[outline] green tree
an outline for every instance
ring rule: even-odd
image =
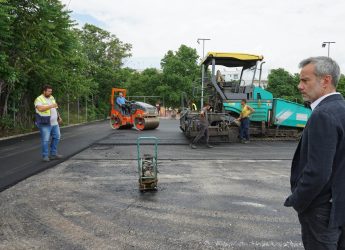
[[[123,59],[130,56],[131,45],[121,41],[114,35],[96,26],[87,24],[80,30],[75,28],[75,23],[70,17],[70,13],[59,0],[0,0],[0,130],[13,125],[10,114],[17,110],[16,120],[18,124],[29,127],[33,125],[32,118],[34,111],[32,105],[34,98],[40,94],[41,86],[45,84],[51,84],[54,89],[54,95],[58,101],[68,96],[71,101],[80,98],[92,98],[99,113],[106,113],[109,107],[109,93],[113,86],[128,88],[130,95],[159,95],[165,98],[168,106],[178,106],[181,92],[191,93],[193,84],[200,76],[200,69],[197,63],[198,56],[195,49],[182,45],[176,52],[168,51],[161,62],[163,72],[153,69],[147,69],[140,73],[128,68],[123,68]]]
[[[1,88],[0,95],[1,117],[6,117],[9,109],[9,102],[17,103],[21,103],[21,111],[16,118],[31,122],[32,106],[32,102],[35,95],[40,91],[40,87],[45,83],[51,83],[56,86],[60,84],[62,78],[59,70],[66,57],[68,57],[71,49],[71,42],[73,39],[71,29],[73,23],[70,19],[68,10],[66,11],[60,1],[56,0],[45,1],[41,0],[10,0],[1,2],[0,21],[2,27],[1,38],[1,62],[0,76]]]
[[[281,68],[277,69],[273,69],[268,76],[268,85],[267,90],[271,92],[275,98],[280,98],[288,100],[302,103],[302,99],[297,87],[299,82],[299,74],[296,74],[292,75],[287,71]]]
[[[200,68],[197,63],[198,57],[196,50],[182,44],[176,52],[170,50],[166,53],[163,59],[161,60],[162,72],[151,68],[147,69],[142,72],[131,72],[128,76],[127,82],[124,86],[128,88],[130,95],[134,95],[139,96],[143,95],[148,96],[159,96],[165,99],[165,105],[168,106],[178,107],[180,104],[181,93],[184,92],[191,94],[193,85],[200,76]],[[151,100],[147,101],[152,103],[158,101],[156,98]]]
[[[89,62],[89,67],[87,76],[98,85],[96,96],[97,94],[98,111],[104,113],[109,107],[109,97],[111,88],[115,86],[120,87],[120,83],[123,79],[124,74],[128,73],[128,70],[122,70],[121,67],[123,64],[123,59],[127,57],[131,56],[130,51],[132,46],[119,40],[118,38],[107,31],[90,24],[85,24],[81,31],[79,31],[79,35],[82,45],[82,50]]]
[[[342,74],[339,81],[337,88],[338,93],[339,91],[344,97],[345,95],[345,76]]]
[[[50,84],[54,87],[54,95],[59,101],[67,96],[72,100],[79,98],[84,98],[95,100],[99,112],[105,114],[108,109],[109,95],[111,87],[123,81],[132,75],[132,70],[126,69],[121,69],[123,58],[130,56],[131,45],[122,42],[114,35],[93,25],[85,25],[82,30],[76,29],[74,21],[70,17],[70,13],[59,0],[0,0],[0,130],[13,126],[11,111],[17,111],[16,118],[17,124],[32,127],[32,116],[34,111],[32,105],[34,98],[41,93],[41,85]]]
[[[8,51],[11,46],[11,42],[13,35],[12,28],[11,28],[14,18],[15,17],[11,14],[12,8],[8,1],[0,0],[0,7],[0,108],[0,117],[1,117],[7,114],[7,104],[9,96],[9,89],[12,88],[13,82],[15,81],[16,77],[14,69],[10,66],[9,61],[9,55]]]
[[[181,94],[182,92],[186,92],[189,95],[191,95],[193,85],[197,80],[200,76],[201,72],[200,67],[197,62],[199,57],[196,50],[185,45],[181,45],[176,52],[168,51],[164,57],[161,61],[161,65],[163,70],[163,81],[161,85],[156,88],[157,92],[161,95],[166,96],[166,102],[170,105],[175,106],[179,106]]]

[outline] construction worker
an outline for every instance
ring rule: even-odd
[[[157,109],[158,116],[160,116],[161,106],[159,101],[158,101],[155,106],[156,106],[156,111]]]
[[[188,108],[192,111],[197,111],[197,107],[194,101],[193,100],[189,100],[187,103]]]
[[[59,159],[64,156],[57,154],[57,148],[59,143],[60,137],[60,130],[59,125],[62,121],[57,110],[58,106],[52,94],[52,88],[50,85],[46,85],[43,87],[43,91],[40,96],[36,98],[34,103],[36,112],[36,124],[40,131],[41,137],[42,157],[43,161],[47,162],[53,159]],[[50,146],[50,157],[48,151],[50,138],[52,138]]]
[[[123,93],[121,92],[119,92],[119,96],[116,98],[116,102],[119,106],[121,109],[122,114],[129,114],[129,107],[127,105],[127,101],[123,95]]]
[[[197,107],[194,101],[192,101],[191,108],[192,111],[197,111]]]
[[[216,80],[219,86],[219,87],[223,88],[224,87],[224,83],[225,81],[223,76],[220,71],[221,70],[217,70],[216,76]]]
[[[205,136],[206,140],[206,145],[208,148],[212,148],[214,147],[209,144],[209,127],[208,116],[208,112],[210,109],[210,104],[206,103],[205,104],[201,111],[200,116],[200,129],[198,134],[195,138],[190,145],[190,146],[192,149],[196,149],[197,148],[195,144],[204,136]]]
[[[250,122],[249,117],[255,110],[247,104],[247,103],[246,99],[242,99],[241,102],[242,111],[241,112],[239,118],[235,119],[238,121],[240,121],[240,137],[241,143],[248,143],[249,141],[249,126]]]

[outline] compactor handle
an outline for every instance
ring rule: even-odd
[[[158,138],[156,137],[138,137],[137,140],[137,151],[138,163],[140,160],[140,145],[141,141],[145,140],[148,141],[155,141],[151,144],[155,146],[154,149],[154,155],[155,159],[157,159],[158,143]]]

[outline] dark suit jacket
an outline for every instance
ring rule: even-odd
[[[341,95],[337,94],[326,97],[313,111],[307,123],[293,158],[291,172],[291,177],[290,181],[292,194],[286,199],[285,206],[291,206],[299,213],[303,213],[314,207],[319,206],[327,202],[332,201],[332,206],[330,218],[330,226],[340,226],[345,224],[345,100]]]

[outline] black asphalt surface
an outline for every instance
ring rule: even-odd
[[[4,140],[0,140],[0,192],[24,179],[54,166],[64,161],[91,146],[122,145],[130,145],[134,146],[138,137],[143,136],[151,136],[159,138],[159,145],[188,145],[189,141],[178,128],[179,124],[178,120],[169,120],[161,119],[159,127],[154,130],[142,131],[138,131],[134,129],[126,130],[112,130],[109,125],[109,121],[104,121],[62,128],[61,129],[62,138],[59,145],[59,154],[64,155],[63,159],[46,162],[42,162],[40,151],[40,137],[39,133],[27,135],[11,139]],[[266,157],[261,151],[257,157],[255,149],[252,156],[256,159],[266,159],[273,156],[270,155]],[[285,143],[281,142],[281,152],[290,152],[284,149]],[[219,158],[215,153],[212,158],[209,154],[205,158],[210,159]],[[237,154],[238,148],[234,147],[232,151]],[[290,157],[290,155],[282,157],[285,159]],[[267,142],[268,148],[271,143]],[[265,151],[270,153],[270,150]]]
[[[303,249],[297,216],[294,210],[283,206],[283,202],[290,192],[289,181],[291,159],[297,145],[297,141],[271,141],[253,140],[250,144],[230,143],[213,143],[215,147],[210,149],[201,143],[195,151],[188,146],[189,142],[178,128],[178,120],[161,120],[160,127],[151,131],[121,130],[111,130],[106,121],[67,129],[61,133],[65,136],[61,144],[61,153],[65,153],[68,149],[78,153],[52,168],[28,178],[0,193],[0,249],[179,249],[223,249],[246,250],[263,249],[268,250]],[[158,155],[158,190],[154,192],[138,192],[138,168],[136,139],[140,136],[155,136],[159,138]],[[7,157],[18,158],[18,162],[25,162],[24,156],[32,154],[40,164],[38,134],[15,141],[7,141],[7,147],[2,147],[1,156],[6,153]],[[141,154],[152,153],[153,145],[143,144],[141,148]],[[87,147],[84,151],[82,143]]]
[[[40,151],[40,137],[39,133],[19,137],[0,141],[0,192],[24,179],[44,170],[52,167],[74,155],[80,152],[99,140],[107,138],[113,131],[109,125],[109,121],[102,121],[100,122],[96,122],[63,128],[61,128],[61,134],[62,138],[58,147],[59,153],[63,155],[63,159],[47,162],[42,162]]]

